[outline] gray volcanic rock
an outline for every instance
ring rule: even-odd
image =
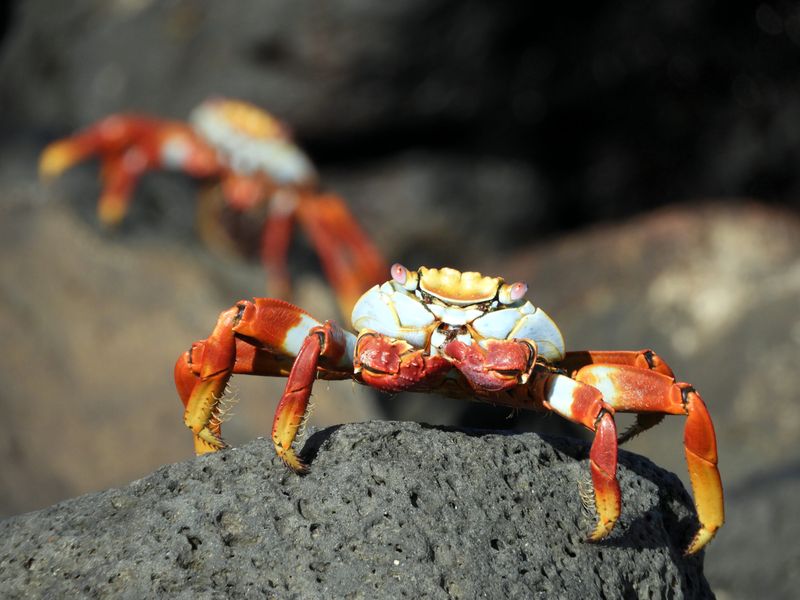
[[[608,540],[594,545],[583,541],[593,522],[582,508],[579,489],[588,480],[587,445],[577,440],[439,429],[414,423],[373,422],[325,429],[310,437],[304,452],[312,461],[311,473],[303,478],[285,470],[267,441],[260,439],[240,448],[164,467],[124,488],[87,495],[40,511],[7,519],[0,524],[0,582],[5,597],[190,597],[212,591],[228,597],[326,598],[627,597],[712,597],[699,558],[684,559],[681,552],[696,526],[690,499],[677,478],[638,456],[622,452],[620,474],[624,506],[621,521]]]

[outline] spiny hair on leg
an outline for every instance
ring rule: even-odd
[[[229,384],[227,384],[222,393],[216,398],[209,422],[209,426],[218,427],[235,415],[230,410],[239,402],[238,391]]]
[[[299,426],[297,434],[295,438],[295,443],[299,444],[305,441],[306,436],[307,432],[307,428],[308,422],[312,414],[315,407],[313,400],[313,395],[309,397],[309,401],[304,415]]]
[[[583,473],[581,477],[578,481],[578,491],[582,505],[582,512],[584,516],[591,520],[596,519],[596,503],[594,487],[590,473]]]

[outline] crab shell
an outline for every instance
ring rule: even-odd
[[[535,343],[539,357],[551,362],[563,360],[565,352],[563,336],[554,322],[546,313],[523,298],[507,305],[498,301],[498,294],[504,284],[501,278],[484,277],[474,272],[460,272],[454,269],[428,269],[421,267],[418,272],[409,272],[410,277],[405,285],[395,280],[374,286],[359,299],[352,312],[352,323],[357,332],[371,331],[396,339],[403,339],[416,348],[425,349],[432,354],[442,354],[441,348],[456,329],[456,339],[468,344],[476,343],[485,349],[488,340],[528,340]]]
[[[249,103],[237,100],[218,98],[203,102],[190,113],[190,120],[195,130],[213,146],[234,171],[245,174],[264,173],[279,185],[302,185],[316,180],[316,172],[310,160],[291,139],[282,123],[261,109]]]

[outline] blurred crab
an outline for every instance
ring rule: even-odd
[[[316,250],[327,278],[336,292],[341,307],[345,316],[365,288],[382,280],[385,272],[384,260],[338,196],[320,192],[314,167],[306,156],[293,142],[286,127],[266,112],[249,103],[227,99],[211,99],[192,110],[189,123],[131,114],[112,115],[76,134],[49,144],[40,157],[40,174],[51,179],[81,161],[98,155],[102,164],[101,177],[103,188],[98,206],[98,218],[109,227],[117,224],[125,217],[136,182],[146,171],[158,169],[179,170],[193,177],[220,181],[224,201],[236,211],[248,211],[269,200],[268,215],[261,234],[261,255],[273,292],[280,297],[287,297],[291,290],[286,262],[294,220],[299,221]],[[201,224],[210,238],[211,225],[201,219]],[[208,216],[206,210],[200,212],[207,222],[218,215]]]
[[[714,427],[701,397],[689,383],[677,382],[670,368],[653,351],[565,351],[563,336],[548,315],[525,299],[527,284],[447,268],[410,270],[395,263],[388,282],[372,287],[357,301],[351,316],[356,335],[329,321],[319,322],[301,309],[283,301],[266,298],[241,301],[222,313],[211,335],[180,356],[175,367],[176,386],[185,408],[184,421],[193,434],[197,454],[224,449],[220,426],[223,419],[221,400],[232,373],[289,377],[274,417],[272,438],[277,455],[294,471],[304,473],[308,468],[291,446],[305,417],[314,379],[351,379],[387,392],[409,391],[434,392],[515,408],[554,412],[595,432],[589,458],[598,523],[588,539],[598,541],[610,533],[622,508],[616,473],[618,444],[659,423],[666,414],[686,416],[684,444],[700,527],[685,552],[698,553],[713,537],[724,520],[723,495],[718,467]],[[615,412],[634,412],[638,420],[618,439]]]

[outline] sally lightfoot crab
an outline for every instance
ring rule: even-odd
[[[101,161],[102,192],[98,205],[98,217],[104,225],[115,226],[126,215],[135,185],[145,172],[157,169],[178,170],[196,178],[220,182],[224,201],[236,211],[245,212],[268,201],[268,216],[263,226],[261,238],[261,258],[269,277],[271,287],[281,298],[289,295],[289,279],[286,261],[294,222],[298,221],[314,246],[326,275],[336,292],[344,314],[348,313],[364,289],[383,280],[386,267],[377,250],[339,197],[319,190],[316,172],[309,159],[293,141],[282,123],[254,105],[232,99],[211,99],[193,109],[188,123],[132,114],[114,114],[74,135],[54,142],[45,148],[40,159],[40,173],[47,179],[53,178],[77,163],[97,155]],[[207,239],[220,239],[216,211],[211,208],[215,194],[205,193],[200,213],[200,226]]]
[[[671,369],[653,351],[565,351],[563,336],[548,315],[525,299],[527,285],[448,268],[409,270],[395,263],[389,281],[371,288],[358,300],[351,314],[355,335],[330,321],[319,322],[301,309],[283,301],[266,298],[241,301],[222,313],[211,335],[180,356],[175,367],[176,386],[185,407],[184,420],[193,433],[196,453],[201,454],[225,448],[220,429],[223,392],[232,374],[283,376],[289,378],[273,419],[272,439],[278,456],[297,473],[308,469],[291,445],[306,414],[314,379],[351,379],[384,391],[436,392],[514,408],[554,412],[595,432],[590,452],[590,466],[598,523],[588,538],[594,542],[608,536],[620,514],[621,500],[616,474],[618,444],[655,425],[667,414],[686,416],[684,446],[700,527],[685,552],[693,554],[704,548],[724,521],[723,494],[718,468],[714,427],[701,397],[689,383],[677,382]],[[636,423],[618,439],[614,417],[615,412],[636,412]]]

